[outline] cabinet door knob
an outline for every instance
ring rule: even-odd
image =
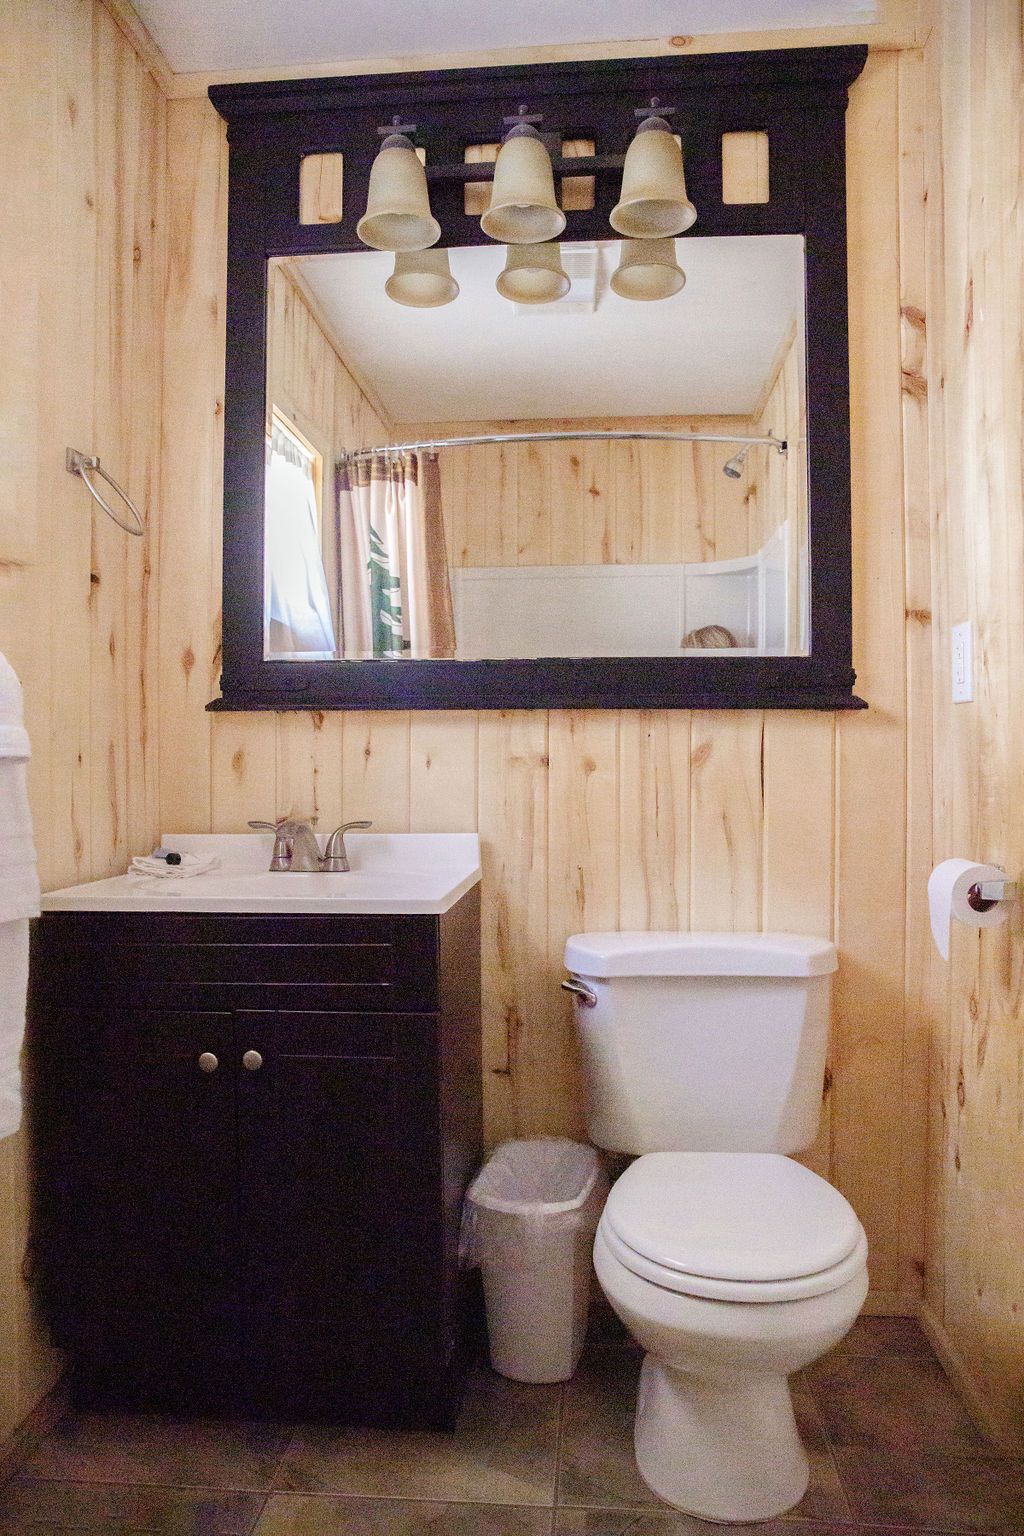
[[[263,1057],[257,1050],[247,1050],[242,1057],[242,1063],[245,1069],[252,1072],[258,1071],[263,1066]]]
[[[216,1071],[219,1065],[218,1058],[213,1052],[205,1051],[198,1056],[198,1065],[201,1071],[208,1074]]]

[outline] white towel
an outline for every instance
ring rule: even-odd
[[[201,857],[188,851],[181,855],[181,863],[172,865],[168,864],[166,860],[152,856],[139,856],[132,859],[129,874],[133,878],[155,878],[161,880],[171,880],[195,877],[220,867],[220,859],[216,856]]]
[[[39,914],[39,882],[27,792],[26,767],[30,755],[29,742],[24,726],[21,684],[5,658],[0,654],[0,1137],[10,1136],[20,1127],[22,1107],[19,1061],[24,1033],[29,948],[28,919]]]
[[[24,1032],[29,949],[29,925],[27,919],[0,924],[0,1138],[12,1135],[20,1128],[22,1114],[22,1098],[20,1058]]]

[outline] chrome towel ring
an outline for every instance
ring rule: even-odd
[[[138,509],[127,494],[101,465],[98,456],[90,456],[69,447],[66,451],[66,470],[81,477],[92,497],[104,511],[119,527],[132,536],[142,536],[144,532],[144,520]],[[90,477],[94,473],[102,477],[126,505],[134,521],[129,523],[113,509],[96,488]]]

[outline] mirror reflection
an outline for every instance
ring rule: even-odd
[[[515,248],[480,246],[428,252],[425,270],[379,251],[272,260],[268,275],[264,638],[268,659],[469,660],[550,657],[807,654],[808,510],[805,438],[804,253],[800,236],[742,236],[671,241],[600,242],[527,248],[535,267],[524,267]],[[552,279],[551,254],[567,281]]]

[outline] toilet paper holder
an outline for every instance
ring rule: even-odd
[[[987,912],[1000,902],[1017,900],[1018,886],[1016,881],[1001,878],[974,883],[967,892],[967,901],[972,910],[979,912]]]

